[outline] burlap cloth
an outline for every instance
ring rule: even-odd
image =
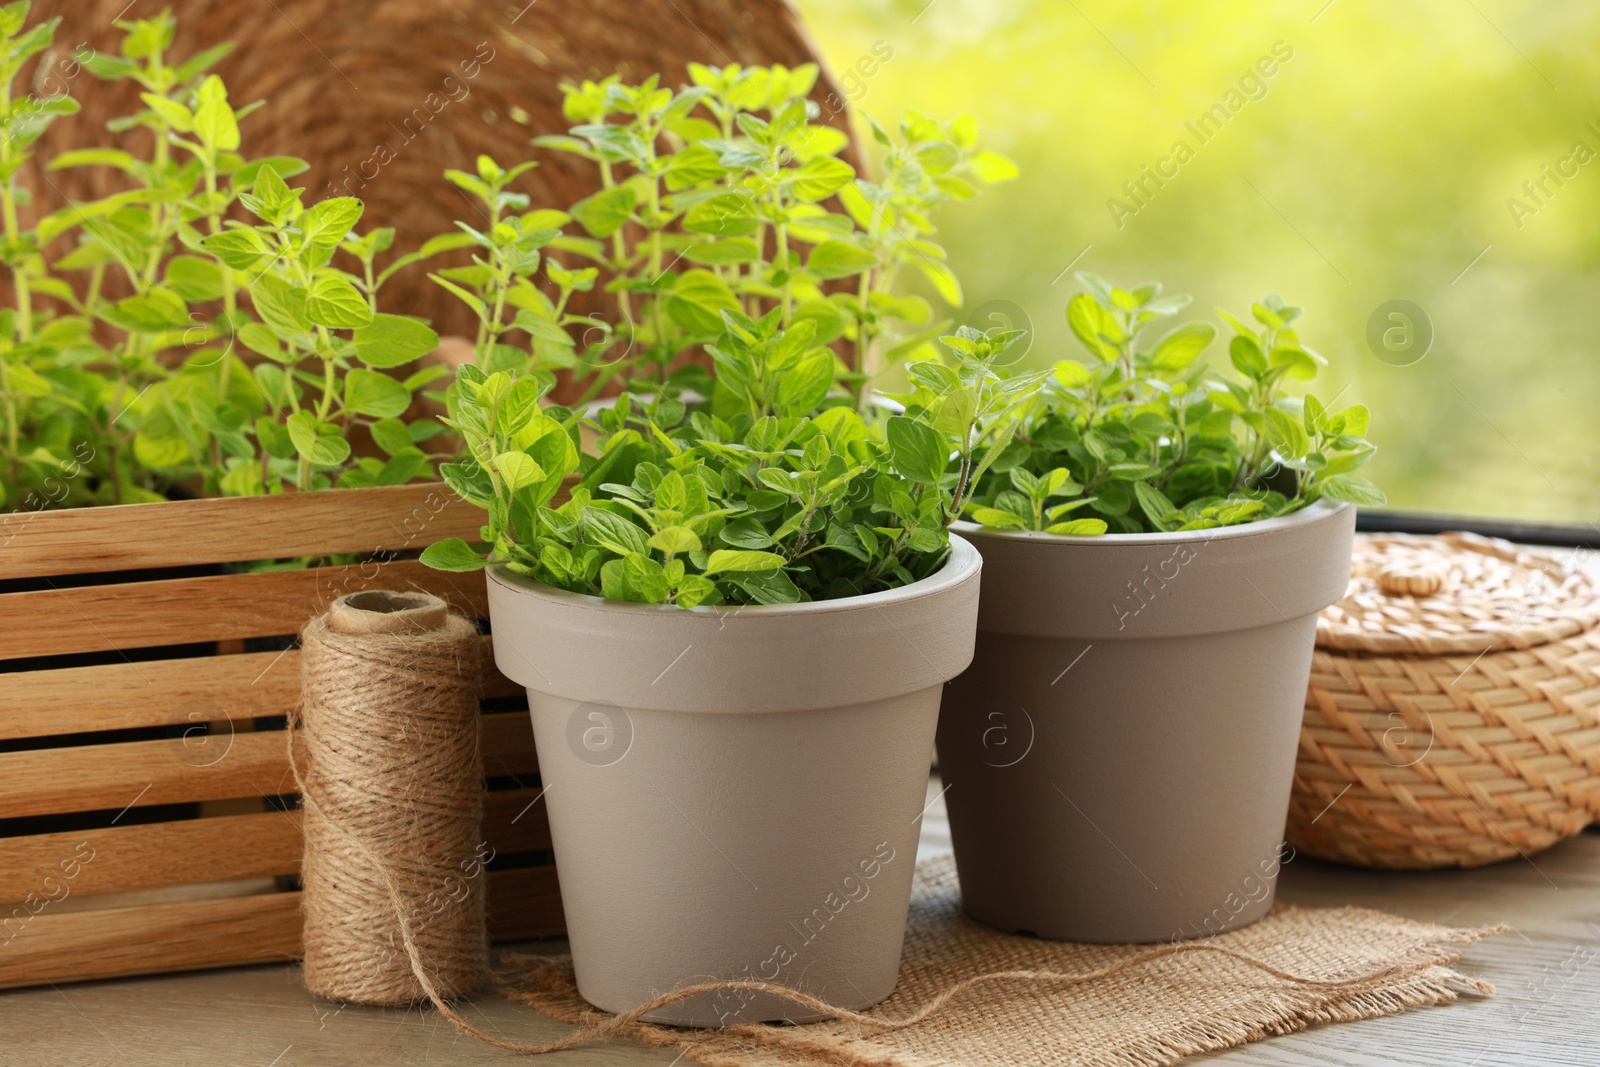
[[[1108,977],[1077,981],[1034,974],[1000,979],[964,988],[931,1016],[906,1028],[881,1030],[846,1021],[796,1026],[745,1025],[718,1031],[687,1031],[633,1021],[612,1033],[660,1046],[678,1046],[684,1059],[714,1067],[1012,1067],[1019,1064],[1119,1067],[1173,1064],[1182,1057],[1303,1029],[1314,1023],[1343,1022],[1398,1013],[1410,1007],[1453,1002],[1461,992],[1489,994],[1493,986],[1447,968],[1469,944],[1500,930],[1447,928],[1358,908],[1314,909],[1280,905],[1260,923],[1204,941],[1210,949],[1145,960]],[[867,1014],[897,1020],[923,1009],[963,980],[997,972],[1046,972],[1075,976],[1116,966],[1162,946],[1103,946],[1055,943],[1003,934],[974,922],[962,911],[953,858],[926,860],[917,870],[898,987],[892,997]],[[578,997],[569,958],[521,956],[503,960],[500,979],[505,996],[565,1022],[591,1025],[608,1018]],[[1277,975],[1215,948],[1250,958],[1282,973]],[[1309,985],[1288,976],[1340,984]]]

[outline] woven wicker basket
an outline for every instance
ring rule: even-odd
[[[1323,613],[1319,625],[1287,835],[1290,845],[1316,857],[1381,868],[1469,867],[1532,854],[1580,832],[1600,816],[1600,591],[1574,563],[1528,552],[1509,543],[1462,533],[1437,537],[1377,536],[1357,538],[1352,581],[1346,597]]]

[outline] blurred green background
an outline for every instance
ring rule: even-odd
[[[942,118],[969,111],[983,124],[985,143],[1017,160],[1023,176],[971,203],[950,205],[937,220],[972,311],[992,299],[1014,302],[1037,330],[1029,363],[1078,356],[1062,311],[1075,286],[1069,263],[1127,285],[1154,278],[1196,297],[1191,312],[1211,319],[1217,304],[1239,313],[1268,289],[1307,308],[1301,337],[1331,359],[1314,391],[1371,406],[1379,454],[1368,470],[1398,509],[1589,524],[1600,519],[1600,68],[1600,5],[1588,0],[1208,0],[1207,4],[1082,0],[796,0],[835,73],[858,108],[889,121],[911,106]],[[1414,301],[1433,323],[1431,349],[1375,355],[1366,338],[1373,311],[1392,299]],[[1235,108],[1203,144],[1189,127],[1217,103]],[[1173,176],[1136,202],[1123,187],[1159,166]],[[1269,78],[1255,67],[1276,48],[1279,61]],[[1179,139],[1194,153],[1179,166],[1171,157]]]

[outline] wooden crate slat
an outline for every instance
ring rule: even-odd
[[[299,653],[283,654],[266,652],[19,672],[0,675],[0,740],[174,724],[197,724],[285,714],[299,697]]]
[[[168,886],[294,874],[300,871],[304,842],[298,809],[52,833],[0,839],[0,904],[36,899],[57,899]],[[550,849],[549,827],[538,787],[488,793],[482,835],[498,855]],[[0,907],[0,920],[10,911]]]
[[[488,930],[491,941],[524,940],[565,936],[565,924],[555,866],[545,866],[490,872],[488,887]]]
[[[476,538],[483,521],[482,512],[456,498],[442,482],[360,490],[285,494],[266,497],[209,499],[0,515],[0,574],[10,578],[90,573],[415,548],[446,537]]]
[[[187,725],[286,714],[299,698],[300,652],[293,649],[286,653],[262,652],[9,673],[0,678],[0,740],[174,724]],[[484,636],[484,697],[520,696],[523,689],[492,667],[492,641]]]
[[[0,989],[287,960],[302,955],[301,893],[285,892],[230,898],[60,913],[44,910],[0,933]],[[560,936],[565,928],[554,867],[489,872],[490,938],[498,941]]]
[[[298,811],[276,811],[252,814],[111,827],[0,839],[0,902],[23,902],[30,893],[47,900],[66,892],[73,897],[191,883],[226,881],[298,873],[303,847]],[[0,908],[0,919],[10,912]]]
[[[299,955],[302,936],[299,893],[271,893],[250,896],[87,911],[52,913],[47,909],[21,922],[15,933],[0,933],[0,943],[10,936],[10,943],[0,947],[0,988],[127,976],[252,963],[285,961]]]
[[[482,831],[483,839],[500,855],[551,849],[551,840],[547,813],[541,797],[542,787],[491,792],[487,796]]]
[[[19,592],[0,595],[0,618],[26,621],[26,625],[8,625],[0,635],[0,660],[78,652],[112,652],[141,647],[250,638],[295,633],[329,602],[343,594],[370,588],[426,591],[442,597],[471,618],[487,615],[485,578],[481,572],[461,574],[436,571],[413,560],[303,570],[161,580],[101,586]]]
[[[0,753],[0,818],[235,798],[279,795],[296,791],[288,763],[282,730],[213,735],[204,748],[193,747],[180,738]],[[486,773],[492,776],[530,776],[538,773],[531,728],[524,712],[509,712],[482,717]]]
[[[482,716],[481,721],[481,736],[480,745],[486,778],[510,776],[523,777],[538,775],[537,757],[534,747],[531,723],[527,711],[515,711]]]
[[[482,639],[483,643],[482,660],[485,668],[483,681],[482,698],[500,698],[525,695],[526,689],[500,672],[493,659],[492,638],[486,634]]]
[[[0,818],[187,802],[276,795],[294,791],[282,731],[242,732],[216,739],[225,745],[220,756],[187,747],[183,738],[82,746],[0,754]]]

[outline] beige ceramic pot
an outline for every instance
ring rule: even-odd
[[[496,664],[527,689],[577,982],[583,997],[602,1009],[621,1013],[677,988],[712,979],[760,980],[798,989],[838,1006],[864,1008],[888,996],[895,986],[937,715],[944,685],[972,660],[981,559],[970,543],[954,537],[951,558],[937,574],[907,587],[853,598],[796,605],[689,609],[612,602],[550,588],[496,568],[488,581]],[[778,995],[729,992],[696,996],[650,1014],[653,1021],[698,1027],[817,1017]]]
[[[1271,909],[1319,610],[1341,597],[1349,577],[1355,510],[1319,503],[1287,517],[1208,532],[1072,538],[961,527],[985,558],[977,650],[972,665],[947,691],[938,732],[938,750],[965,908],[974,917],[997,928],[1054,939],[1097,942],[1150,942],[1207,936],[1254,922]]]

